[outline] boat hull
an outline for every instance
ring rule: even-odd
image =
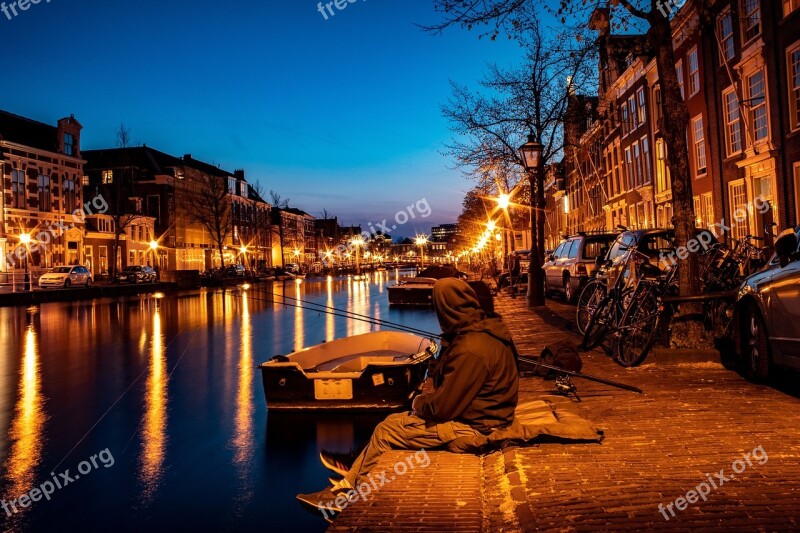
[[[391,331],[379,331],[328,342],[285,356],[278,356],[260,366],[268,410],[310,409],[315,410],[396,410],[409,406],[411,398],[419,391],[427,376],[428,361],[439,349],[433,340],[411,334]]]
[[[433,306],[433,286],[417,286],[410,284],[405,284],[388,287],[389,304],[397,306]]]

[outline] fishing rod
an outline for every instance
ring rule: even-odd
[[[433,333],[401,324],[341,309],[259,289],[254,289],[253,291],[273,296],[273,299],[253,298],[253,300],[292,306],[292,307],[327,313],[338,317],[365,322],[372,325],[388,327],[394,329],[428,337],[441,338],[443,335]],[[575,393],[576,389],[569,381],[569,377],[574,377],[584,379],[641,394],[643,390],[634,386],[588,374],[568,370],[544,363],[527,356],[518,356],[518,360],[523,363],[548,369],[561,374],[567,380],[562,382],[565,392]],[[291,300],[299,303],[283,302],[277,302],[274,297]]]
[[[250,289],[256,292],[272,296],[272,300],[260,300],[273,302],[313,311],[320,311],[344,318],[362,321],[374,325],[382,326],[428,337],[441,338],[441,334],[433,333],[420,329],[358,313],[337,308],[268,291],[261,289]],[[275,301],[274,297],[291,300],[299,304]]]

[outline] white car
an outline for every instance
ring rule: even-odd
[[[39,279],[39,284],[40,288],[53,288],[57,287],[64,288],[68,288],[72,286],[81,286],[90,287],[92,283],[92,276],[87,267],[75,265],[77,266],[59,266],[55,267],[43,275]]]

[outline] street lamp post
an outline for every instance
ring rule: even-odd
[[[24,260],[24,268],[23,291],[27,292],[31,290],[31,285],[29,267],[29,259],[31,238],[30,234],[26,234],[19,235],[19,240],[21,244],[25,246],[26,250]]]
[[[420,269],[424,268],[424,248],[428,241],[428,237],[424,235],[420,235],[415,238],[415,243],[420,249]]]
[[[529,264],[527,305],[531,308],[545,306],[542,265],[544,261],[543,239],[544,227],[544,211],[545,206],[543,184],[544,180],[542,158],[543,146],[531,133],[526,143],[519,148],[519,152],[529,179],[531,194],[531,205],[532,209],[531,224],[531,260]]]

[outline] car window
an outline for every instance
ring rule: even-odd
[[[658,256],[659,253],[666,250],[670,250],[673,248],[672,241],[664,235],[648,235],[643,238],[639,246],[639,251],[653,257]]]
[[[52,270],[53,273],[60,273],[58,274],[65,273],[69,273],[70,271],[70,267],[57,267]]]
[[[610,240],[586,240],[584,244],[582,258],[588,260],[594,260],[598,257],[605,254],[609,248]]]
[[[575,239],[571,242],[571,246],[567,254],[568,259],[573,259],[577,257],[579,251],[581,246],[581,239]]]
[[[557,259],[560,257],[566,243],[561,243],[556,249],[553,253],[554,258]]]

